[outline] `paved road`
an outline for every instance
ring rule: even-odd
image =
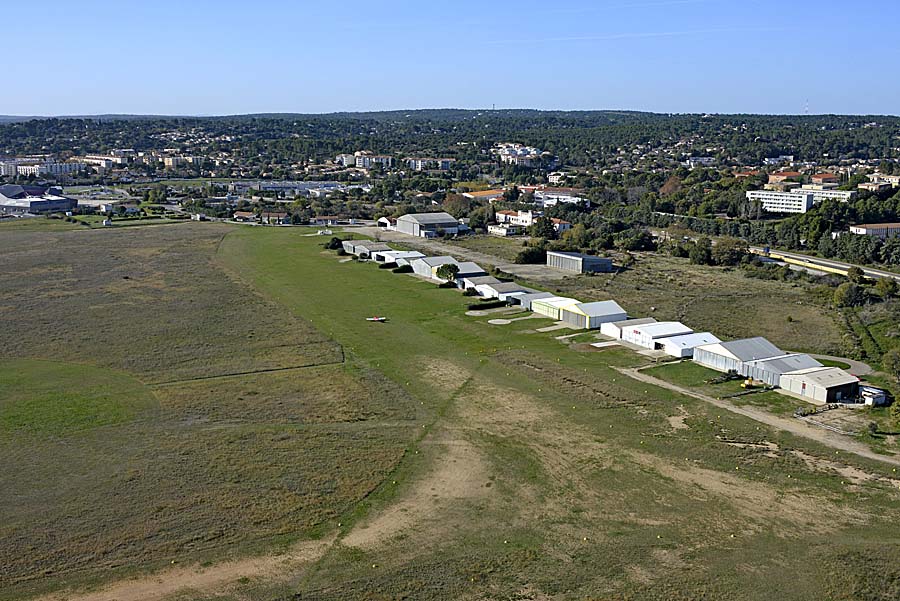
[[[832,448],[854,454],[861,457],[900,466],[900,457],[882,455],[874,452],[865,445],[856,441],[832,432],[811,426],[802,421],[791,418],[784,418],[750,407],[740,407],[704,394],[679,386],[643,373],[639,369],[613,368],[621,373],[639,381],[666,389],[704,401],[722,409],[744,416],[777,429],[819,442]]]
[[[835,361],[850,365],[849,370],[853,375],[860,376],[868,375],[874,372],[874,369],[869,365],[863,362],[851,359],[841,357],[826,355],[810,354],[813,359]]]
[[[900,274],[895,273],[879,269],[861,266],[834,260],[808,256],[803,254],[779,250],[772,247],[771,252],[781,255],[785,257],[820,265],[840,269],[848,269],[852,267],[858,267],[864,271],[869,277],[879,278],[883,277],[890,278],[900,281]],[[751,246],[750,249],[758,252],[763,253],[765,249],[763,247]]]
[[[396,242],[420,251],[438,255],[450,255],[457,258],[475,262],[483,266],[493,266],[505,272],[524,279],[539,280],[560,280],[570,274],[541,264],[535,265],[522,265],[510,263],[496,256],[454,245],[447,244],[439,240],[420,238],[394,231],[386,231],[376,227],[358,227],[348,231],[375,238],[385,242]]]

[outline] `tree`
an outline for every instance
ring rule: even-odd
[[[436,271],[437,277],[447,282],[450,282],[456,279],[456,277],[459,272],[459,266],[454,263],[447,263],[439,266]]]
[[[900,381],[900,350],[892,349],[883,354],[882,363],[883,367],[891,376]],[[900,405],[900,403],[895,403],[895,405]]]
[[[846,282],[837,287],[834,293],[834,303],[839,307],[852,307],[864,304],[866,297],[865,290],[853,283]]]
[[[550,218],[542,216],[536,219],[530,229],[530,233],[533,237],[551,240],[557,238],[557,233]]]
[[[860,284],[865,282],[866,278],[865,273],[860,267],[855,266],[848,268],[847,275],[847,279],[851,282],[856,284]]]
[[[747,241],[736,238],[726,237],[720,239],[715,246],[712,247],[711,252],[712,258],[717,265],[728,266],[732,266],[739,265],[750,252]]]
[[[707,237],[700,237],[694,244],[689,252],[690,263],[698,265],[708,265],[712,263],[712,249],[711,240]]]
[[[885,300],[897,295],[898,289],[898,282],[893,278],[879,278],[876,283],[875,288],[878,294]]]

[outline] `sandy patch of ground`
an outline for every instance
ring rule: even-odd
[[[376,547],[402,532],[421,527],[431,527],[441,523],[440,516],[443,510],[463,499],[470,499],[489,494],[491,489],[484,486],[489,479],[485,460],[481,453],[474,445],[462,440],[449,440],[437,443],[443,450],[435,466],[421,481],[414,484],[411,491],[398,501],[351,531],[341,542],[346,545],[363,548]]]
[[[101,590],[83,594],[67,592],[54,593],[41,599],[44,601],[159,601],[182,591],[199,590],[207,592],[215,590],[226,590],[245,578],[265,578],[269,583],[293,577],[303,566],[320,559],[333,542],[333,538],[324,540],[299,543],[283,554],[278,555],[250,558],[218,564],[208,568],[200,568],[195,566],[174,568],[148,576],[118,582]]]
[[[458,364],[433,357],[420,357],[418,362],[423,372],[424,378],[434,384],[439,390],[452,392],[457,390],[463,386],[471,377],[471,372]]]
[[[679,405],[677,408],[681,414],[678,415],[666,417],[672,429],[676,431],[681,430],[690,429],[685,420],[690,416],[684,408],[684,407]]]
[[[512,323],[512,321],[507,319],[492,319],[487,322],[492,325],[508,325]]]

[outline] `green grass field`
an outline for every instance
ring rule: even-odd
[[[515,260],[516,256],[523,250],[524,238],[505,238],[488,235],[474,235],[472,236],[467,236],[452,240],[448,240],[448,243],[454,245],[495,256],[503,261],[511,263]]]
[[[897,511],[900,497],[890,466],[853,457],[627,377],[610,367],[643,365],[644,359],[621,348],[582,353],[535,329],[538,319],[497,326],[464,314],[470,300],[458,292],[361,262],[344,262],[304,228],[233,228],[212,224],[190,224],[180,228],[23,232],[12,237],[0,269],[15,274],[0,291],[0,346],[5,361],[43,358],[107,371],[109,380],[73,382],[80,372],[25,369],[1,407],[0,475],[0,599],[17,599],[60,587],[93,585],[170,563],[206,562],[286,548],[295,540],[338,536],[335,542],[300,566],[277,561],[262,575],[234,580],[215,590],[186,591],[172,599],[767,599],[892,599],[900,593]],[[67,412],[45,433],[28,428],[60,400],[58,389],[77,391]],[[666,365],[684,383],[704,375]],[[113,402],[105,389],[134,392]],[[364,321],[373,314],[386,315],[387,324]]]

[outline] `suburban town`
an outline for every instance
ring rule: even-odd
[[[0,601],[896,601],[900,595],[900,85],[889,73],[900,4],[879,0],[858,8],[829,0],[752,3],[664,0],[396,4],[260,2],[47,2],[4,5],[7,88],[0,116]]]

